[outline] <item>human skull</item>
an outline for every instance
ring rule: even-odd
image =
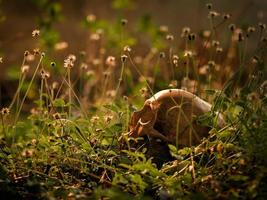
[[[134,112],[131,118],[129,126],[129,137],[141,137],[146,135],[154,138],[158,138],[168,143],[176,144],[184,146],[191,146],[200,143],[201,139],[207,136],[209,131],[209,127],[202,126],[197,123],[197,117],[202,115],[211,110],[211,105],[193,94],[184,90],[178,89],[171,89],[167,90],[163,90],[153,95],[152,97],[145,101],[143,108],[139,111]],[[219,113],[218,120],[218,125],[223,126],[224,122],[223,117]]]

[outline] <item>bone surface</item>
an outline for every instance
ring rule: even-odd
[[[167,142],[184,146],[191,146],[200,143],[202,138],[208,136],[209,128],[198,124],[196,119],[200,116],[211,110],[211,105],[195,95],[187,91],[179,89],[171,89],[167,90],[163,90],[155,94],[150,98],[146,100],[142,109],[133,113],[129,126],[130,130],[129,135],[132,137],[139,137],[147,135],[153,137],[158,138]],[[224,122],[222,116],[218,115],[218,125],[223,126]]]

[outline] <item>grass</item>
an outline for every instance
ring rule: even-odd
[[[94,37],[96,56],[86,59],[70,55],[64,60],[64,65],[57,64],[61,73],[54,73],[53,69],[46,67],[44,53],[35,54],[25,51],[17,90],[10,105],[1,109],[0,155],[1,159],[0,170],[0,194],[13,199],[124,199],[128,198],[143,199],[265,199],[267,195],[266,185],[267,171],[266,163],[267,127],[266,36],[266,28],[264,23],[254,27],[238,28],[229,21],[229,15],[220,15],[208,5],[208,14],[211,28],[199,34],[194,33],[188,28],[184,28],[180,37],[175,37],[165,29],[151,26],[148,33],[165,45],[157,49],[152,46],[147,56],[140,57],[132,51],[130,35],[127,31],[127,21],[119,19],[118,31],[118,40],[114,49],[114,56],[109,55],[109,49],[104,46],[117,40],[108,35],[113,29],[108,25],[91,17],[87,25],[89,31]],[[146,98],[165,88],[182,88],[198,95],[212,104],[212,110],[197,119],[200,124],[210,127],[209,136],[198,145],[181,148],[171,144],[157,145],[153,138],[129,138],[127,134],[131,113],[141,107]],[[226,123],[224,127],[218,129],[216,112],[223,113]],[[256,37],[260,39],[252,52],[247,50],[247,43],[254,42]],[[227,37],[229,33],[229,44],[221,44],[218,38]],[[37,64],[26,60],[29,54],[35,57]],[[222,25],[227,30],[227,35],[219,35]],[[32,100],[29,94],[39,91],[39,96]],[[42,32],[39,33],[33,37],[41,37]],[[103,45],[102,38],[107,38]],[[179,46],[174,45],[179,41]]]

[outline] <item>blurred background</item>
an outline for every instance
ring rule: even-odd
[[[63,63],[64,58],[71,53],[77,55],[81,52],[86,52],[86,60],[90,59],[90,56],[96,56],[97,52],[95,52],[96,46],[93,41],[104,32],[107,45],[106,50],[115,56],[120,55],[119,50],[124,44],[117,42],[121,40],[120,32],[121,34],[119,23],[124,18],[128,20],[124,38],[125,38],[125,43],[134,47],[135,54],[140,55],[146,54],[153,47],[159,49],[165,46],[157,36],[156,31],[160,27],[167,27],[169,33],[173,34],[179,40],[182,28],[186,26],[190,27],[192,31],[197,33],[209,28],[209,20],[207,20],[207,12],[206,4],[211,2],[215,11],[219,10],[222,13],[227,13],[231,14],[231,21],[241,27],[246,27],[267,21],[267,0],[214,0],[210,1],[204,0],[95,0],[70,0],[66,1],[60,0],[0,0],[0,56],[3,60],[0,64],[0,75],[1,101],[7,96],[11,96],[16,86],[18,76],[16,72],[20,68],[25,50],[32,51],[37,48],[46,53],[46,64],[52,61]],[[40,30],[40,37],[37,39],[32,37],[32,31],[35,29]],[[99,35],[91,35],[96,32]]]

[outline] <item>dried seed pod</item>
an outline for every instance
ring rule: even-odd
[[[178,89],[170,89],[168,90],[163,90],[153,95],[150,99],[146,100],[142,109],[133,113],[129,126],[129,136],[134,137],[141,137],[147,135],[156,138],[158,138],[166,142],[175,144],[177,141],[179,145],[186,146],[199,144],[202,138],[208,135],[209,128],[202,126],[197,123],[197,117],[211,110],[211,105],[205,101],[193,94],[184,90]],[[221,128],[224,124],[224,119],[220,114],[218,118],[218,123]]]

